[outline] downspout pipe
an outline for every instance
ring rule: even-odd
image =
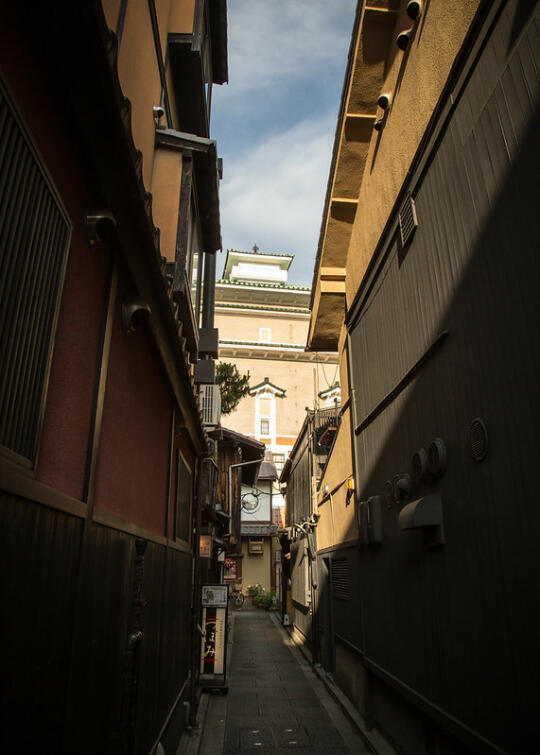
[[[216,254],[205,253],[204,258],[204,282],[202,320],[202,327],[207,328],[214,328],[215,294],[216,266]]]

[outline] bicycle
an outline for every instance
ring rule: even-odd
[[[241,586],[236,585],[230,589],[229,598],[232,607],[236,609],[240,609],[244,603],[245,598],[240,587]]]

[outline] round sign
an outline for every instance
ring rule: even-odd
[[[260,505],[259,496],[253,492],[243,494],[242,499],[242,507],[246,512],[251,513],[255,513],[259,509]]]

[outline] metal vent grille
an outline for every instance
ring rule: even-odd
[[[31,462],[35,460],[52,344],[70,233],[70,226],[48,181],[3,91],[0,86],[0,302],[0,444]]]
[[[351,600],[351,586],[349,562],[346,558],[334,558],[331,563],[333,597],[345,600]]]
[[[481,461],[486,457],[488,448],[488,436],[487,429],[483,421],[479,418],[474,418],[471,424],[470,431],[470,445],[473,458],[477,461]]]
[[[399,223],[401,247],[404,248],[410,241],[418,225],[415,203],[413,198],[409,195],[399,211]]]

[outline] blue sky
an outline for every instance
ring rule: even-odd
[[[224,177],[220,188],[223,248],[250,249],[256,242],[261,252],[290,253],[295,255],[290,272],[289,282],[310,285],[320,226],[340,97],[354,15],[356,0],[228,0],[229,84],[212,88],[212,137],[218,141],[218,152],[224,160]],[[218,275],[222,274],[223,253],[218,262]]]

